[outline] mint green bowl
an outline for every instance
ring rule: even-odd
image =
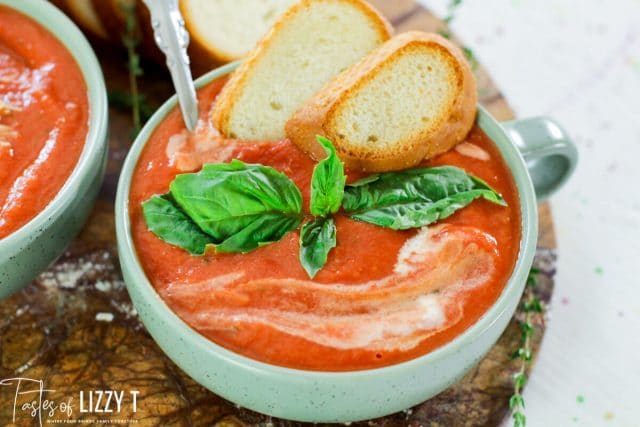
[[[0,5],[9,7],[29,16],[56,36],[66,47],[73,56],[81,69],[88,90],[89,110],[89,128],[84,147],[76,167],[57,195],[41,212],[25,225],[0,241],[0,299],[17,291],[32,280],[61,254],[83,225],[94,203],[103,179],[107,152],[107,135],[108,109],[105,85],[101,69],[93,50],[79,29],[61,12],[47,1],[41,0],[0,0]]]
[[[577,159],[575,148],[558,126],[546,118],[500,124],[480,107],[478,118],[479,126],[495,141],[512,172],[518,187],[522,213],[522,238],[519,257],[514,272],[498,300],[476,324],[449,343],[430,353],[407,362],[383,368],[348,372],[324,372],[297,370],[266,364],[234,353],[212,342],[192,329],[170,310],[151,285],[139,263],[131,236],[128,203],[132,174],[142,150],[156,127],[176,104],[175,95],[161,107],[143,129],[128,155],[119,182],[115,208],[118,245],[121,265],[129,293],[141,319],[157,343],[170,358],[195,380],[220,396],[247,408],[281,418],[312,422],[345,422],[374,418],[405,409],[430,398],[458,380],[485,355],[505,329],[517,306],[535,253],[538,228],[536,196],[525,158],[535,176],[539,196],[546,197],[569,176]],[[197,80],[197,85],[202,86],[232,71],[238,64],[230,64],[209,73]]]

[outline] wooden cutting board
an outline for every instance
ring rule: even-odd
[[[301,424],[271,418],[237,407],[201,387],[189,378],[162,353],[139,322],[128,296],[118,266],[114,228],[113,205],[119,172],[130,145],[131,122],[128,113],[110,109],[110,152],[107,175],[94,211],[84,230],[59,261],[21,292],[0,303],[0,379],[19,378],[41,379],[48,390],[42,397],[58,404],[71,400],[72,412],[42,413],[42,420],[69,420],[91,424],[91,420],[103,419],[120,422],[124,425],[227,426],[261,425],[296,426]],[[363,426],[491,426],[499,424],[508,413],[508,400],[512,392],[512,377],[519,365],[509,357],[520,346],[520,331],[515,319],[484,360],[458,383],[434,398],[406,411],[366,423],[354,423]],[[400,32],[412,29],[433,31],[444,27],[442,23],[413,0],[372,0]],[[555,240],[549,207],[545,203],[540,210],[540,236],[535,264],[542,272],[536,291],[541,300],[548,303],[552,292],[555,261]],[[80,412],[78,397],[80,390],[109,390],[139,391],[135,413],[127,396],[120,413],[106,414],[89,414]],[[18,396],[14,420],[15,383],[0,387],[0,425],[38,426],[38,419],[20,408],[21,404],[33,399],[34,395]],[[128,90],[126,58],[109,46],[96,44],[96,50],[103,66],[109,90]],[[145,64],[145,73],[141,80],[141,87],[152,106],[158,107],[172,92],[169,78],[158,65]],[[512,111],[483,68],[479,66],[477,70],[481,102],[501,121],[513,118]],[[538,323],[533,336],[534,359],[546,326]]]

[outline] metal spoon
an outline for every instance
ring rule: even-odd
[[[180,12],[177,0],[143,0],[150,11],[155,42],[166,57],[166,63],[171,75],[174,86],[177,94],[182,115],[187,128],[191,133],[195,129],[198,119],[198,106],[195,88],[189,66],[190,62],[187,52],[187,47],[189,43],[189,35],[185,28],[184,20]]]

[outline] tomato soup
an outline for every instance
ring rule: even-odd
[[[133,176],[129,204],[132,234],[139,259],[149,280],[171,309],[194,329],[216,343],[238,353],[267,363],[308,370],[343,371],[381,367],[405,361],[427,353],[450,341],[479,319],[497,299],[510,276],[519,253],[520,235],[520,207],[514,182],[496,147],[479,128],[474,128],[465,142],[449,152],[425,162],[424,166],[455,165],[482,179],[503,195],[509,206],[505,207],[478,199],[444,220],[418,230],[397,231],[354,220],[339,212],[335,217],[337,228],[337,245],[329,254],[326,264],[311,281],[298,260],[300,230],[287,234],[282,240],[245,254],[218,254],[210,250],[203,256],[194,256],[159,239],[146,226],[141,204],[153,195],[166,193],[172,180],[179,173],[197,171],[206,163],[226,162],[234,159],[271,166],[287,175],[302,192],[305,210],[309,208],[309,185],[315,163],[288,140],[276,142],[250,142],[222,139],[208,123],[208,109],[225,81],[216,81],[198,92],[202,117],[194,135],[186,134],[179,110],[174,109],[156,129],[142,153]],[[348,183],[363,176],[347,171]]]
[[[0,6],[0,240],[24,225],[39,213],[53,200],[72,172],[80,156],[88,129],[88,108],[87,89],[81,72],[73,57],[56,37],[30,18],[5,6]]]

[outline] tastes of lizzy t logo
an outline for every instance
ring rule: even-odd
[[[45,392],[55,392],[55,390],[46,389],[43,381],[27,378],[17,377],[0,380],[0,386],[13,387],[13,418],[12,422],[16,422],[16,415],[22,412],[33,418],[37,418],[41,427],[44,419],[48,423],[57,423],[56,420],[47,420],[59,414],[63,416],[63,422],[67,424],[76,423],[72,416],[76,410],[81,414],[95,414],[104,418],[112,415],[116,415],[123,411],[125,403],[132,405],[128,414],[137,413],[137,404],[138,390],[133,390],[126,392],[122,390],[81,390],[76,397],[68,397],[63,402],[44,398]]]

